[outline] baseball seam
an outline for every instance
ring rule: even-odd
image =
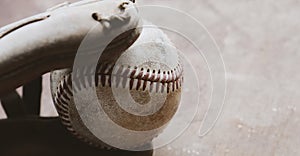
[[[135,89],[136,90],[140,90],[144,91],[148,90],[151,92],[173,92],[181,87],[183,70],[179,63],[174,69],[166,71],[158,70],[154,70],[143,68],[119,65],[106,64],[102,64],[98,67],[96,76],[94,81],[92,76],[93,74],[93,69],[88,66],[82,69],[78,69],[73,76],[74,84],[74,92],[80,91],[83,88],[88,88],[88,86],[97,86],[99,85],[120,88],[118,87],[124,88],[128,88],[131,90]],[[94,85],[93,82],[96,82]]]

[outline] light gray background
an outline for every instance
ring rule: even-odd
[[[151,4],[164,5],[182,10],[192,15],[204,24],[220,46],[227,70],[228,80],[227,94],[223,112],[213,130],[207,135],[201,138],[197,137],[197,132],[203,119],[203,115],[206,110],[209,97],[209,75],[204,63],[200,61],[197,66],[204,67],[199,71],[203,76],[199,78],[202,92],[201,99],[202,104],[199,114],[190,127],[181,137],[166,147],[155,151],[155,156],[185,156],[198,155],[207,156],[214,155],[247,156],[258,155],[271,156],[276,155],[285,156],[300,155],[300,139],[299,135],[300,127],[299,120],[300,114],[299,107],[300,97],[298,88],[300,84],[300,22],[299,18],[300,12],[300,1],[294,0],[229,0],[225,1],[209,0],[189,0],[185,1],[179,0],[136,0],[141,4]],[[64,1],[60,0],[28,0],[24,1],[18,0],[0,0],[0,26],[4,25],[23,18],[43,11],[47,8]],[[44,90],[42,116],[56,115],[49,93],[48,75],[45,75]],[[3,119],[5,115],[1,109],[0,115]]]

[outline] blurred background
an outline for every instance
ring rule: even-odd
[[[209,0],[190,0],[186,1],[178,0],[137,0],[137,4],[144,5],[148,4],[155,5],[162,5],[179,9],[191,15],[205,25],[220,47],[227,71],[227,93],[224,108],[218,121],[210,133],[202,137],[198,137],[197,133],[203,119],[203,115],[209,104],[211,87],[209,81],[210,77],[207,66],[203,60],[199,60],[195,65],[200,73],[199,82],[201,90],[200,101],[202,105],[197,116],[189,128],[178,138],[168,145],[155,151],[155,156],[191,156],[195,155],[208,156],[221,156],[225,155],[232,156],[249,156],[260,155],[267,156],[300,155],[300,138],[299,134],[300,128],[300,90],[300,22],[298,18],[300,14],[300,0],[280,0],[276,1],[270,0],[229,0],[225,1]],[[0,0],[0,27],[21,19],[44,11],[48,8],[63,2],[63,0]],[[45,74],[43,83],[44,87],[42,99],[41,116],[56,116],[57,114],[51,99],[49,85],[49,74]],[[6,118],[5,112],[0,108],[0,118]],[[184,45],[177,44],[183,49],[190,49]]]

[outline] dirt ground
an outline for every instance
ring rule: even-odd
[[[200,91],[200,103],[198,113],[187,130],[175,140],[166,146],[155,151],[155,156],[191,156],[195,155],[208,156],[214,155],[219,156],[252,156],[260,155],[267,156],[300,155],[300,138],[298,134],[300,130],[300,110],[299,106],[300,96],[299,86],[300,78],[300,34],[300,22],[299,18],[300,12],[300,1],[294,0],[280,0],[276,1],[270,0],[230,0],[226,1],[208,0],[190,0],[186,1],[178,0],[137,0],[140,5],[162,5],[181,10],[189,14],[202,23],[215,40],[220,49],[226,68],[227,82],[226,95],[223,110],[216,124],[210,132],[202,137],[198,137],[198,131],[211,100],[212,85],[210,79],[208,66],[203,59],[198,60],[196,55],[188,52],[192,49],[189,45],[181,44],[171,35],[178,48],[183,50],[194,66],[198,76],[198,83]],[[64,0],[28,0],[24,1],[14,0],[0,0],[0,27],[4,25],[31,15],[41,12]],[[53,116],[57,115],[52,103],[49,91],[49,75],[44,75],[43,105],[41,112],[43,116]],[[185,100],[181,105],[192,106],[194,101]],[[194,109],[186,109],[186,114],[193,113]],[[1,118],[5,118],[4,110],[0,111]],[[192,29],[196,30],[201,28],[196,26]],[[156,18],[163,18],[163,14]],[[185,124],[183,119],[181,124]]]

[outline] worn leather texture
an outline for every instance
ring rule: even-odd
[[[98,39],[106,40],[110,36],[116,36],[121,34],[128,30],[136,28],[139,23],[139,17],[133,3],[128,0],[87,0],[71,4],[67,4],[56,7],[38,15],[13,23],[0,29],[0,87],[0,94],[10,91],[39,76],[52,70],[72,67],[73,61],[81,42],[91,29],[95,29]],[[133,43],[125,43],[122,46],[111,50],[123,50]],[[135,35],[129,35],[133,41],[139,35],[135,32],[132,33]],[[108,43],[103,43],[104,47]],[[116,26],[112,25],[117,22]]]

